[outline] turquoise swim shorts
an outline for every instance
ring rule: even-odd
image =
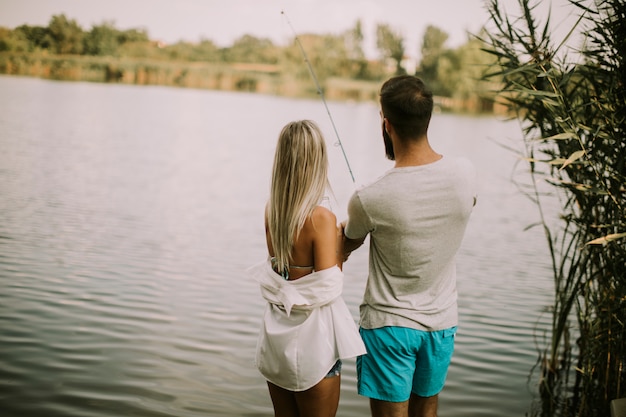
[[[359,329],[368,353],[357,358],[358,394],[371,398],[392,402],[406,402],[412,393],[422,397],[428,397],[436,395],[443,389],[454,348],[454,338],[457,327],[438,331],[424,331],[401,327],[385,327],[376,329]]]

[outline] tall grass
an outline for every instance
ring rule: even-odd
[[[530,195],[537,204],[551,257],[555,289],[551,329],[539,352],[537,397],[531,408],[531,415],[544,417],[561,416],[608,417],[610,400],[626,397],[626,45],[626,0],[569,1],[575,15],[580,17],[568,36],[577,31],[584,33],[584,46],[578,51],[566,50],[567,37],[555,46],[551,37],[549,15],[543,23],[537,20],[535,6],[528,0],[518,0],[520,13],[517,17],[506,15],[497,0],[489,0],[488,9],[495,30],[485,35],[485,49],[498,59],[486,78],[503,80],[499,98],[522,121],[525,155],[530,175]],[[546,209],[546,198],[559,200],[559,216],[555,222]],[[550,195],[545,195],[546,183]]]

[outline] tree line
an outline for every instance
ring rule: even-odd
[[[364,35],[361,21],[357,20],[352,28],[338,34],[302,34],[299,38],[320,81],[332,78],[371,81],[379,81],[393,74],[414,73],[424,79],[437,96],[466,100],[487,95],[490,87],[485,81],[481,81],[482,71],[493,62],[492,56],[483,51],[481,40],[469,36],[467,42],[456,48],[447,47],[448,34],[440,28],[430,25],[425,28],[419,53],[422,59],[418,62],[408,63],[404,37],[387,24],[379,23],[376,27],[376,41],[378,57],[369,60],[363,51]],[[12,29],[0,27],[0,52],[32,54],[45,52],[49,54],[95,56],[192,62],[243,63],[272,65],[277,67],[279,71],[288,72],[302,78],[309,77],[308,70],[302,63],[302,55],[295,37],[291,43],[285,46],[277,45],[269,39],[246,34],[238,38],[229,47],[220,47],[211,40],[202,38],[199,42],[181,41],[168,45],[151,39],[145,29],[120,30],[110,21],[95,25],[85,31],[78,22],[62,14],[52,16],[47,26],[22,25]]]

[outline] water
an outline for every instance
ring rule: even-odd
[[[331,158],[332,205],[339,219],[345,218],[345,206],[354,188],[322,102],[245,94],[152,87],[61,82],[2,76],[0,84],[0,408],[1,416],[271,416],[272,410],[265,383],[252,364],[256,338],[263,307],[256,284],[245,276],[245,268],[265,257],[262,217],[275,141],[282,125],[294,119],[310,118],[319,122],[329,141]],[[496,143],[515,143],[520,134],[516,122],[438,114],[430,125],[433,147],[445,154],[467,155],[479,171],[480,196],[459,255],[460,328],[448,382],[440,398],[440,416],[522,416],[529,410],[534,379],[527,379],[536,359],[536,340],[546,326],[552,288],[545,243],[539,229],[523,230],[537,219],[536,209],[510,182],[516,157]],[[391,166],[383,157],[378,111],[375,104],[329,103],[358,184],[365,183]],[[345,298],[356,318],[365,280],[368,256],[365,248],[353,254],[346,267]],[[357,395],[354,360],[345,361],[339,416],[368,416],[368,400]]]

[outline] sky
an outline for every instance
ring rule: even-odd
[[[150,39],[171,43],[183,40],[193,42],[208,39],[223,47],[230,46],[237,39],[246,34],[261,38],[268,38],[280,46],[288,43],[296,33],[339,34],[354,27],[357,20],[361,20],[365,39],[365,51],[370,56],[376,55],[375,30],[377,24],[386,23],[404,37],[407,55],[417,57],[424,31],[428,25],[437,26],[449,35],[447,47],[456,47],[468,40],[468,32],[475,33],[488,22],[485,0],[224,0],[0,0],[0,26],[14,28],[22,24],[47,26],[52,15],[63,14],[69,19],[74,19],[85,31],[95,25],[110,21],[119,30],[143,28],[147,31]],[[538,1],[538,16],[551,12],[555,31],[568,29],[574,8],[565,0]],[[499,0],[505,10],[517,16],[519,7],[516,0]]]

